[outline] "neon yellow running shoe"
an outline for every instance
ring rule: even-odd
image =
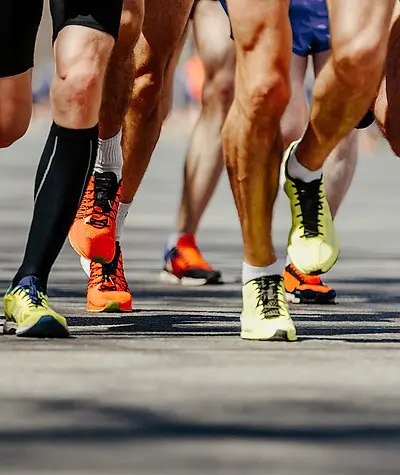
[[[241,338],[251,340],[271,340],[296,341],[296,330],[293,322],[290,316],[286,298],[286,294],[282,277],[278,275],[272,275],[255,279],[250,281],[243,286],[243,310],[241,316]]]
[[[16,287],[9,289],[4,298],[4,308],[6,320],[3,329],[4,334],[15,334],[21,337],[48,338],[65,338],[70,336],[66,320],[65,318],[57,313],[49,306],[48,299],[42,289],[39,279],[33,276],[29,276],[22,279]]]
[[[289,234],[287,252],[293,264],[304,274],[319,274],[328,272],[333,266],[339,257],[339,242],[328,203],[325,196],[323,178],[308,183],[289,177],[287,169],[287,162],[298,142],[293,142],[285,154],[285,178],[284,189],[290,201],[292,217],[292,226]]]

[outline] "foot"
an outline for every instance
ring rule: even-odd
[[[165,283],[172,284],[179,284],[189,286],[198,286],[216,284],[222,284],[222,279],[221,272],[214,270],[203,258],[196,244],[194,234],[184,234],[179,238],[175,247],[171,249],[166,249],[165,257],[164,268],[160,276],[160,280]]]
[[[4,334],[15,334],[21,337],[50,338],[65,338],[70,336],[67,324],[66,319],[51,308],[48,302],[48,298],[44,292],[38,278],[31,276],[22,278],[17,286],[8,290],[4,298],[5,323],[3,329]]]
[[[302,274],[292,263],[285,268],[283,275],[287,298],[289,303],[316,304],[335,304],[336,292],[324,283],[319,276],[313,276]]]
[[[115,253],[115,245],[116,217],[121,194],[121,181],[119,184],[116,176],[113,172],[95,173],[91,178],[82,200],[74,222],[70,229],[69,236],[70,243],[77,253],[88,260],[103,263],[108,263],[112,261]]]
[[[87,309],[92,312],[128,312],[132,311],[132,297],[124,273],[122,252],[117,241],[115,255],[111,263],[107,264],[103,264],[86,261],[83,266],[86,273],[85,267],[87,263],[90,267],[90,277],[88,285],[87,298]]]
[[[273,340],[296,341],[296,330],[293,322],[290,316],[282,277],[278,275],[273,275],[254,279],[243,286],[243,310],[241,316],[241,336],[243,339],[256,340]]]
[[[334,226],[328,203],[325,196],[323,177],[308,183],[289,177],[287,169],[287,162],[294,150],[298,142],[294,142],[289,148],[285,157],[285,179],[284,189],[290,201],[292,216],[292,225],[289,235],[287,251],[291,261],[304,274],[320,274],[329,271],[338,259],[339,251],[339,241]]]

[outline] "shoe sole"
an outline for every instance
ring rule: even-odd
[[[108,313],[131,312],[132,312],[132,305],[124,307],[124,306],[120,304],[116,301],[109,301],[105,307],[99,308],[91,308],[87,307],[87,310],[92,313],[103,313],[101,312]]]
[[[71,239],[69,239],[70,245],[79,256],[90,261],[105,265],[106,264],[108,264],[113,261],[114,255],[108,262],[104,257],[100,256],[93,256],[92,258],[88,257],[85,253],[78,249],[73,243]]]
[[[315,270],[310,271],[309,269],[305,269],[300,266],[297,265],[290,256],[289,254],[289,256],[293,263],[301,273],[308,275],[314,275],[316,276],[324,274],[330,271],[336,264],[339,258],[339,254],[338,254],[334,262],[327,268]]]
[[[161,271],[159,279],[161,283],[171,285],[178,285],[192,287],[197,287],[207,285],[220,285],[224,283],[221,279],[217,280],[188,278],[188,277],[179,278],[176,276],[166,271]]]
[[[112,260],[112,259],[109,261],[100,256],[95,256],[92,258],[92,262],[98,263],[103,265],[108,264],[113,261]]]
[[[295,331],[291,331],[279,329],[274,332],[275,333],[261,335],[250,331],[245,330],[241,332],[241,338],[245,340],[262,341],[281,341],[292,342],[297,340],[297,337]]]
[[[3,334],[14,334],[19,337],[34,338],[69,338],[70,336],[69,330],[63,326],[60,322],[52,316],[43,316],[35,323],[27,327],[18,327],[15,322],[6,321],[3,327]]]
[[[294,295],[294,294],[287,292],[286,295],[288,303],[293,304],[300,304],[321,305],[335,305],[336,303],[336,298],[334,297],[329,299],[325,299],[324,297],[312,299],[308,299],[304,297],[299,297]]]

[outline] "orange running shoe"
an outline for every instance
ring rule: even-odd
[[[287,294],[287,298],[290,303],[317,304],[335,304],[336,292],[325,284],[322,281],[319,276],[309,275],[302,274],[292,263],[285,268],[283,276],[284,278],[284,283]]]
[[[122,253],[118,242],[117,241],[115,256],[111,263],[107,264],[102,264],[91,261],[90,268],[90,277],[88,285],[87,298],[87,310],[94,312],[117,312],[122,311],[127,312],[132,311],[132,298],[124,273]]]
[[[176,246],[171,249],[166,249],[165,256],[164,268],[160,276],[160,280],[165,283],[172,284],[178,284],[190,286],[200,286],[208,284],[222,284],[222,279],[221,272],[214,270],[203,258],[196,244],[194,234],[184,234],[178,240]]]
[[[115,243],[116,219],[122,188],[122,182],[118,183],[116,175],[112,172],[96,173],[91,178],[83,197],[75,219],[69,231],[69,238],[71,245],[77,253],[88,260],[103,263],[108,263],[112,261],[115,253]]]

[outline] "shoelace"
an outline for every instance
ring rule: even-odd
[[[297,277],[301,284],[316,285],[322,285],[322,282],[319,276],[307,275],[300,273],[300,271],[292,264],[290,264],[289,268],[289,272],[293,275]]]
[[[321,234],[320,227],[320,219],[323,214],[322,212],[323,208],[322,178],[318,180],[315,180],[309,183],[305,183],[299,180],[295,180],[296,188],[296,194],[301,211],[297,216],[297,217],[301,218],[301,222],[304,229],[304,237],[308,238],[315,237]]]
[[[120,197],[119,187],[113,197],[113,184],[109,179],[100,177],[95,179],[93,194],[91,201],[93,204],[93,211],[89,223],[97,229],[103,229],[110,226],[110,222],[115,219],[118,207],[116,205]]]
[[[128,291],[128,286],[125,278],[121,252],[118,249],[116,256],[112,262],[108,264],[96,265],[94,271],[91,275],[89,286],[92,287],[100,284],[100,290],[117,291]]]
[[[19,287],[15,290],[17,294],[22,294],[22,299],[26,304],[30,308],[47,307],[47,300],[44,294],[40,291],[33,287]]]
[[[257,303],[257,307],[262,309],[262,314],[266,317],[275,317],[280,315],[280,303],[284,298],[281,283],[281,278],[278,276],[271,276],[267,277],[261,278],[255,282],[258,288]]]

